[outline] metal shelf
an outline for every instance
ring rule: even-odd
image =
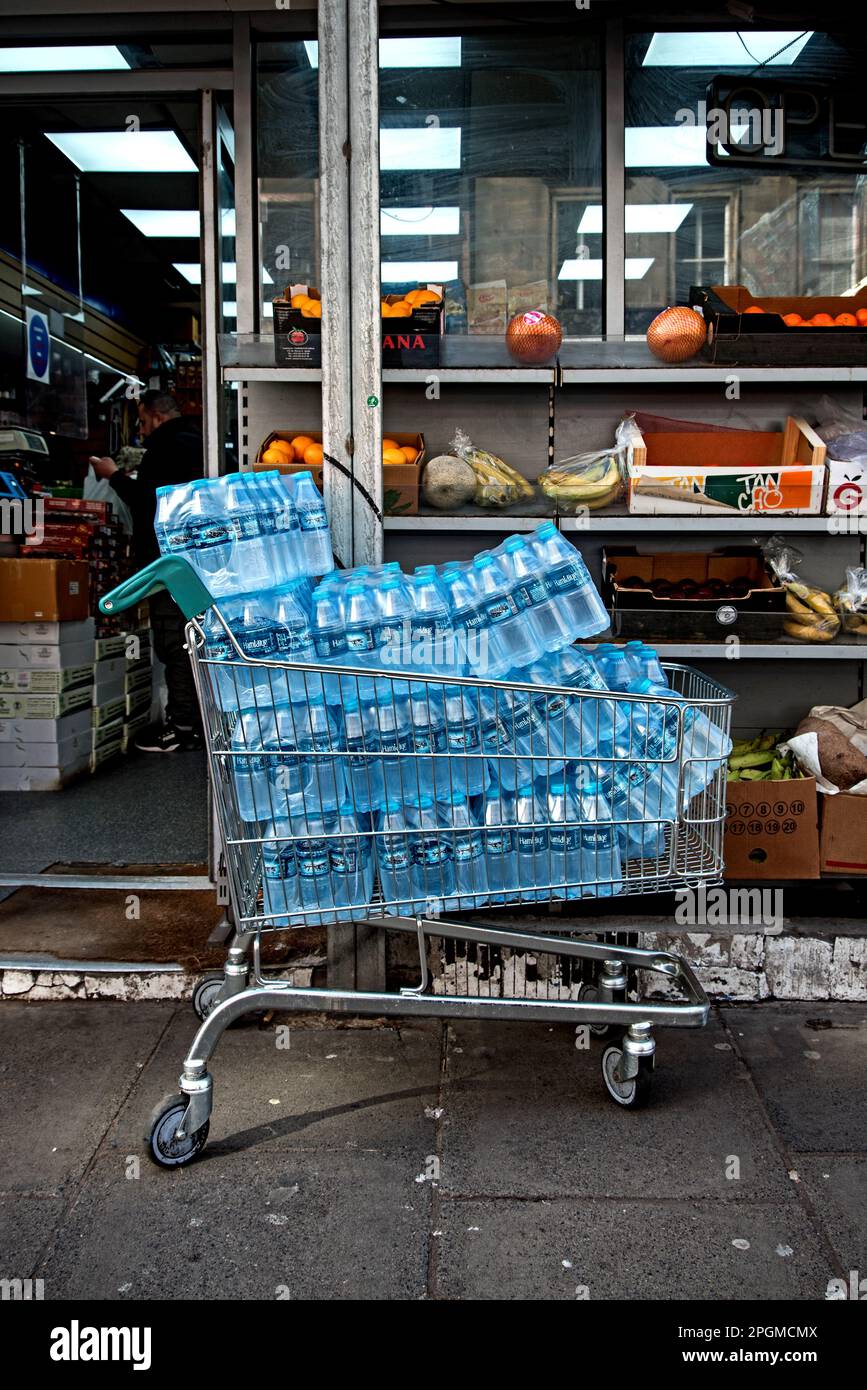
[[[590,512],[587,517],[559,516],[558,523],[564,533],[598,533],[603,531],[648,532],[670,532],[686,528],[691,533],[745,533],[782,531],[831,533],[829,527],[830,518],[826,516],[798,516],[744,515],[721,512],[719,516],[707,516],[684,513],[665,516],[630,514],[622,508],[610,512]]]
[[[727,659],[736,665],[738,661],[767,659],[859,661],[867,660],[867,643],[860,645],[845,643],[812,644],[781,641],[777,643],[749,643],[741,641],[737,649],[737,659],[732,656],[732,647],[719,643],[684,642],[680,643],[650,642],[660,657],[673,660],[682,659],[694,660]]]
[[[413,383],[424,384],[433,376],[441,383],[505,385],[525,384],[550,385],[555,383],[556,372],[554,365],[538,368],[453,367],[432,365],[425,368],[383,368],[382,375],[383,383]]]
[[[650,366],[642,367],[562,367],[562,384],[616,384],[624,387],[633,384],[670,384],[676,386],[686,383],[722,384],[736,376],[740,382],[753,382],[762,384],[829,383],[846,384],[867,382],[867,366],[813,366],[767,367],[723,365],[659,367]]]
[[[318,367],[247,366],[233,365],[222,368],[222,378],[224,382],[301,382],[316,383],[322,380],[322,370]]]

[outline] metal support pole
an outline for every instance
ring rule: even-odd
[[[350,188],[353,217],[350,245],[352,329],[352,404],[355,476],[375,502],[376,511],[355,488],[353,500],[354,528],[354,563],[380,563],[383,555],[381,442],[382,438],[382,395],[380,285],[379,140],[378,63],[378,6],[375,0],[353,0],[349,7],[349,72]]]
[[[625,331],[625,103],[623,26],[621,20],[611,20],[605,26],[605,68],[604,187],[603,207],[604,229],[604,334],[611,336],[622,336]]]
[[[259,303],[258,222],[258,203],[254,181],[255,171],[253,153],[254,127],[252,66],[252,47],[249,15],[236,13],[233,20],[233,122],[235,129],[235,168],[237,311],[236,330],[240,335],[257,332]]]

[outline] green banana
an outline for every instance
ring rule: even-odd
[[[738,770],[769,766],[773,760],[773,756],[769,749],[760,751],[748,752],[730,756],[729,761],[729,767]]]

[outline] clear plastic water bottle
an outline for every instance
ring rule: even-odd
[[[444,701],[439,687],[422,683],[414,683],[411,689],[410,706],[412,745],[416,756],[412,759],[421,794],[427,795],[435,800],[448,794],[450,786]]]
[[[297,858],[292,827],[289,821],[279,819],[267,823],[263,828],[263,876],[262,883],[264,916],[272,918],[271,925],[279,929],[302,926],[304,920],[294,911],[301,906]]]
[[[514,795],[495,781],[489,785],[485,799],[483,812],[485,853],[490,904],[502,904],[518,901],[518,869],[516,849],[516,803]]]
[[[344,737],[346,748],[346,769],[351,788],[354,805],[359,812],[371,812],[383,802],[385,795],[381,761],[379,757],[380,745],[375,708],[369,704],[362,705],[354,694],[344,696],[343,705]]]
[[[558,603],[563,621],[571,640],[588,637],[602,631],[610,625],[608,615],[579,551],[558,531],[553,521],[546,521],[533,532],[531,544],[543,565],[546,585],[550,594]]]
[[[265,710],[249,710],[241,714],[232,735],[230,756],[225,759],[229,766],[239,814],[242,820],[251,823],[274,818],[275,813],[269,781],[269,776],[274,758],[273,749],[277,741],[273,711]]]
[[[388,572],[375,592],[378,598],[378,623],[376,635],[376,665],[386,670],[395,667],[405,667],[411,665],[411,620],[413,610],[409,592],[400,575]]]
[[[605,897],[620,894],[623,890],[622,867],[617,833],[612,821],[614,815],[602,782],[590,781],[578,787],[576,798],[567,797],[567,806],[574,806],[579,824],[578,834],[580,859],[577,878],[571,881],[583,884],[582,897]]]
[[[337,828],[337,815],[333,812],[325,815],[310,812],[292,819],[298,870],[301,907],[306,910],[304,921],[306,925],[317,926],[335,922],[339,919],[335,909],[331,867],[331,851],[334,841],[330,838]]]
[[[342,768],[343,758],[325,755],[345,752],[342,735],[321,693],[312,693],[304,704],[293,708],[301,766],[305,811],[335,810],[345,796]]]
[[[473,796],[484,791],[487,781],[487,769],[482,747],[479,705],[473,688],[447,685],[444,692],[445,702],[446,744],[449,755],[449,769],[453,791]]]
[[[414,910],[422,915],[441,910],[446,900],[454,893],[455,879],[452,849],[447,833],[443,833],[442,823],[432,798],[426,794],[408,796],[406,804],[406,823],[411,831],[412,879],[414,891]]]
[[[412,874],[412,853],[403,805],[399,800],[391,799],[378,808],[376,815],[376,854],[380,880],[386,912],[391,915],[414,914],[415,895]]]
[[[561,607],[546,583],[545,567],[538,553],[519,534],[507,538],[503,545],[503,563],[514,582],[512,592],[533,632],[538,653],[551,653],[570,643],[571,639]]]
[[[377,722],[381,775],[389,798],[394,799],[418,792],[417,775],[413,759],[408,756],[413,750],[412,720],[408,692],[404,682],[395,682],[393,691],[388,681],[378,681],[375,714]]]
[[[270,518],[263,504],[262,489],[254,482],[256,475],[247,476],[239,473],[228,476],[225,481],[225,516],[231,530],[232,543],[227,565],[234,579],[236,592],[251,593],[267,589],[274,583],[276,578],[272,565],[272,547],[267,532]]]
[[[316,664],[316,654],[310,622],[300,602],[296,584],[292,583],[263,595],[263,607],[275,630],[276,658],[281,661]],[[291,671],[271,671],[271,685],[278,700],[306,700],[310,694],[323,694],[322,676],[315,672]]]
[[[635,666],[637,677],[646,677],[661,686],[668,686],[669,683],[655,649],[638,640],[633,640],[626,643],[626,651],[630,655]]]
[[[340,592],[336,584],[328,584],[323,582],[314,589],[312,595],[312,606],[313,638],[317,661],[321,663],[331,663],[349,666],[347,638]]]
[[[282,586],[296,578],[298,573],[298,551],[297,546],[298,520],[292,497],[283,485],[281,476],[276,469],[248,475],[253,482],[259,510],[259,530],[268,548],[271,573],[271,585],[275,587]],[[296,542],[294,546],[289,542],[294,523]]]
[[[311,779],[311,759],[304,761],[300,754],[300,741],[305,725],[304,706],[299,704],[284,704],[274,709],[273,720],[268,722],[266,747],[269,751],[267,774],[273,815],[285,819],[305,814],[309,810],[316,808]]]
[[[489,551],[483,551],[476,556],[473,563],[473,574],[477,592],[489,634],[489,657],[488,674],[495,679],[510,671],[530,664],[539,654],[539,648],[532,630],[513,596],[508,575]]]
[[[628,734],[629,716],[623,704],[603,697],[608,687],[596,664],[587,652],[573,646],[564,648],[550,658],[549,667],[554,685],[598,692],[602,698],[579,699],[570,707],[565,750],[567,760],[597,753],[610,756],[615,738],[622,742]]]
[[[597,647],[594,656],[595,663],[609,690],[624,692],[632,681],[642,676],[641,669],[632,652],[623,647],[610,643],[603,643]]]
[[[448,601],[446,588],[436,566],[428,563],[414,567],[412,579],[413,586],[418,579],[431,580],[448,612]]]
[[[647,729],[647,747],[659,737],[663,750],[663,757],[669,758],[677,749],[677,709],[672,707],[672,700],[683,703],[681,761],[683,768],[683,782],[685,798],[687,802],[707,786],[731,752],[731,740],[696,707],[685,703],[682,697],[665,685],[658,685],[645,677],[632,681],[628,688],[629,694],[656,695],[665,698],[668,704],[642,704],[639,708]]]
[[[547,808],[539,803],[532,784],[526,784],[518,789],[516,804],[516,831],[517,861],[520,900],[524,902],[546,901],[550,895],[546,886],[550,883],[549,868],[549,834]],[[537,885],[545,885],[543,890]]]
[[[477,677],[494,674],[490,668],[489,629],[475,586],[470,580],[468,570],[455,562],[450,566],[445,566],[442,573],[442,579],[446,589],[451,617],[458,644],[458,655],[461,674],[469,674]]]
[[[345,640],[348,659],[346,664],[373,669],[378,667],[377,637],[378,633],[378,610],[374,596],[362,580],[355,580],[346,585],[344,601]]]
[[[533,779],[533,762],[518,758],[514,729],[514,700],[511,690],[494,687],[481,687],[478,692],[483,747],[485,752],[489,779],[513,795],[519,786]]]
[[[350,801],[344,801],[338,808],[329,854],[334,905],[340,910],[338,916],[342,918],[348,915],[354,920],[365,919],[372,894],[374,866],[370,831],[363,827]]]
[[[547,693],[515,690],[512,697],[513,713],[512,731],[515,748],[522,760],[528,760],[534,778],[551,777],[561,772],[564,766],[564,704],[563,697]],[[535,668],[536,674],[544,685],[550,684],[546,668],[540,663]]]
[[[473,815],[466,796],[463,792],[454,791],[448,801],[440,805],[441,823],[451,829],[446,832],[451,843],[454,874],[454,894],[445,898],[446,910],[481,908],[486,905],[488,889],[484,836],[480,825]]]
[[[311,473],[307,471],[293,474],[293,498],[298,516],[300,532],[299,537],[303,572],[309,575],[324,575],[333,569],[333,558],[328,520],[323,499],[315,485]]]
[[[156,489],[155,530],[160,550],[163,555],[179,555],[189,559],[187,552],[193,548],[194,540],[190,527],[192,483],[175,486],[163,486]]]
[[[202,478],[190,484],[189,514],[187,524],[189,541],[183,555],[194,567],[213,596],[217,597],[247,591],[251,588],[233,566],[234,541],[231,519],[226,515],[218,489]]]
[[[578,803],[562,779],[549,782],[547,800],[552,896],[559,899],[581,897],[582,861]]]
[[[422,566],[415,571],[412,584],[412,611],[410,619],[411,659],[414,670],[440,675],[461,674],[461,667],[457,657],[454,629],[446,600],[433,566]]]

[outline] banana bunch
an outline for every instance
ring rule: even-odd
[[[586,455],[564,460],[543,474],[539,480],[542,491],[564,510],[586,508],[593,510],[599,509],[613,502],[621,494],[623,483],[617,457],[611,454],[600,457],[585,466]]]
[[[784,631],[797,640],[812,642],[829,642],[835,638],[840,628],[840,619],[830,595],[824,591],[795,579],[786,582],[786,603],[788,615],[784,621]]]
[[[763,733],[750,740],[733,740],[731,753],[728,760],[728,781],[770,780],[775,781],[796,779],[803,776],[790,751],[782,752],[777,745],[785,738],[780,731]]]
[[[867,570],[855,568],[847,568],[847,584],[834,594],[834,606],[841,619],[843,628],[846,632],[867,637]]]
[[[505,507],[519,500],[534,497],[534,487],[502,459],[472,445],[462,456],[472,469],[476,477],[475,503],[482,506]]]

